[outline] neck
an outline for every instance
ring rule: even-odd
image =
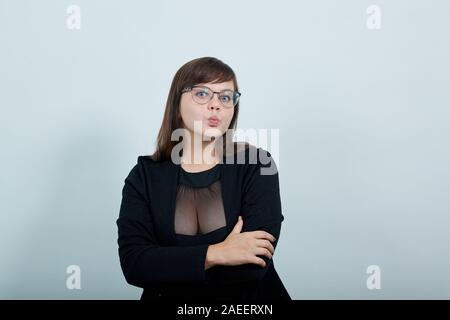
[[[216,150],[216,141],[214,138],[210,141],[203,141],[202,137],[196,134],[189,132],[191,139],[183,139],[183,154],[181,158],[181,163],[186,164],[192,164],[209,165],[217,163],[219,160],[219,156]]]

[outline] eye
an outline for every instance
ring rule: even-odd
[[[199,91],[195,93],[196,96],[200,98],[203,98],[208,96],[208,92],[207,92],[203,90],[204,91]]]
[[[231,101],[231,97],[227,95],[223,95],[222,97],[221,95],[221,98],[223,102],[227,102]]]

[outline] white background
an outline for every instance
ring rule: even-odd
[[[124,180],[140,155],[153,153],[172,76],[181,65],[195,57],[215,56],[231,66],[236,72],[242,95],[238,128],[280,129],[279,168],[284,221],[274,264],[293,299],[450,298],[450,189],[450,111],[450,37],[449,1],[366,1],[356,0],[286,1],[122,1],[0,0],[0,254],[0,299],[138,299],[142,290],[128,285],[121,273],[117,251],[117,220]],[[81,267],[81,290],[66,289],[66,267],[73,264]],[[377,264],[381,269],[381,290],[368,290],[366,267]],[[81,30],[67,29],[67,6],[74,4],[81,8]],[[374,4],[381,8],[381,30],[367,29],[367,8]]]

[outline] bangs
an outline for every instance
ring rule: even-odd
[[[186,75],[185,81],[183,81],[186,86],[196,85],[202,83],[219,83],[229,81],[233,81],[236,87],[235,78],[235,73],[229,66],[217,59],[208,59],[205,61],[204,59],[200,61],[193,60],[188,68]]]

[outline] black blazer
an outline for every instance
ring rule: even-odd
[[[174,216],[176,200],[177,182],[180,166],[170,160],[155,162],[148,156],[139,156],[136,164],[125,179],[119,216],[117,220],[119,253],[121,267],[126,280],[130,284],[144,289],[141,299],[157,299],[183,297],[204,297],[211,299],[291,299],[275,269],[273,260],[276,255],[271,259],[261,256],[266,262],[266,268],[252,263],[236,266],[215,266],[205,271],[204,267],[206,255],[209,244],[190,246],[175,246]],[[245,163],[238,162],[238,154],[222,157],[221,172],[222,195],[226,219],[228,235],[237,222],[238,216],[242,215],[244,224],[241,232],[260,230],[264,230],[270,233],[277,239],[273,244],[275,249],[280,235],[281,223],[284,219],[281,210],[278,174],[275,163],[268,151],[252,146],[239,154],[244,153]],[[257,162],[249,163],[251,148],[257,151]],[[260,174],[264,168],[275,168],[275,174]],[[266,158],[272,162],[267,164]]]

